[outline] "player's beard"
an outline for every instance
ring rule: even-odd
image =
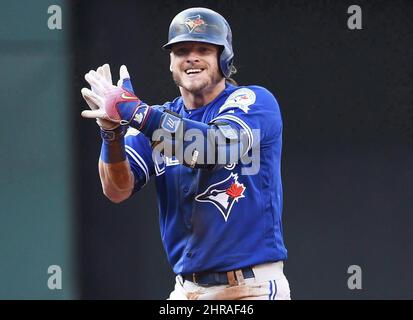
[[[199,94],[206,90],[210,89],[211,90],[222,80],[223,76],[218,72],[213,72],[212,74],[202,75],[202,78],[198,79],[191,80],[187,79],[182,79],[181,74],[179,73],[173,72],[173,79],[176,85],[181,88],[193,94]],[[202,71],[207,73],[207,70]]]

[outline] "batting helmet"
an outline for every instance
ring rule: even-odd
[[[168,43],[163,46],[164,49],[171,49],[172,45],[179,42],[192,41],[208,43],[221,46],[223,49],[220,55],[219,60],[220,69],[225,77],[229,77],[233,68],[233,59],[234,55],[232,45],[232,33],[229,25],[225,18],[215,11],[205,8],[189,8],[177,14],[171,23],[169,28]]]

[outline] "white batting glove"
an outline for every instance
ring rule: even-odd
[[[87,88],[82,88],[81,93],[91,110],[85,110],[81,113],[82,117],[89,118],[96,118],[96,121],[101,128],[105,130],[113,130],[120,126],[118,122],[111,121],[104,110],[104,106],[105,102],[102,96],[102,91],[98,84],[92,85],[91,83],[91,90]],[[112,85],[112,78],[109,65],[105,64],[97,69],[97,71],[92,70],[87,74],[85,76],[86,80],[90,80],[91,76],[96,77],[102,79],[106,83]],[[118,86],[121,87],[124,79],[129,78],[129,74],[127,70],[126,66],[122,65],[120,69],[120,78],[118,82]]]

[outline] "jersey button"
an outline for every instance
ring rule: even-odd
[[[190,258],[192,257],[192,252],[187,252],[186,255],[189,259]]]
[[[183,189],[184,193],[188,193],[189,189],[186,185]]]

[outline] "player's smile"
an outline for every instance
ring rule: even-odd
[[[201,77],[205,74],[205,68],[201,68],[197,67],[198,68],[193,67],[186,69],[184,72],[186,77],[191,80]]]
[[[185,70],[186,75],[188,75],[190,77],[196,76],[202,73],[205,69],[203,68],[190,68]]]

